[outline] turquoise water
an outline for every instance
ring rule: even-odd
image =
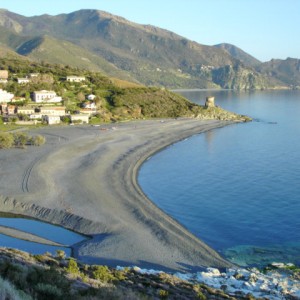
[[[165,211],[176,219],[197,236],[230,260],[241,265],[262,265],[275,261],[300,263],[300,138],[300,91],[269,91],[242,93],[223,91],[194,92],[181,92],[184,96],[197,103],[203,104],[206,96],[213,95],[216,99],[216,104],[226,109],[253,117],[254,121],[250,123],[232,125],[195,136],[171,146],[149,159],[142,167],[139,174],[139,182],[146,195]]]

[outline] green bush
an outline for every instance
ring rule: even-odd
[[[40,146],[44,144],[45,144],[46,140],[46,138],[45,137],[41,135],[36,135],[38,136],[34,136],[32,139],[32,144],[35,146]]]
[[[0,132],[0,148],[5,148],[7,149],[12,147],[14,143],[14,138],[12,134],[4,132]]]
[[[79,268],[76,261],[72,258],[70,258],[68,262],[68,264],[65,270],[69,273],[75,275],[79,274],[80,273]]]
[[[56,257],[60,259],[64,259],[66,256],[66,255],[65,251],[61,250],[56,250]]]
[[[29,138],[28,137],[27,133],[22,132],[18,132],[13,134],[14,140],[14,142],[15,146],[20,147],[24,147],[26,143],[27,143]]]
[[[165,290],[159,290],[159,297],[162,299],[167,299],[169,295],[169,292]]]
[[[202,300],[206,300],[207,299],[205,295],[200,291],[199,291],[197,295],[198,298]]]
[[[115,278],[110,272],[107,266],[95,266],[94,269],[93,273],[93,277],[98,280],[100,280],[104,282],[110,282],[114,280]]]

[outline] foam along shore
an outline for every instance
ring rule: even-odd
[[[33,134],[43,134],[48,142],[42,147],[4,150],[0,151],[1,166],[0,187],[1,192],[0,203],[0,211],[22,214],[63,226],[81,233],[91,235],[92,239],[84,241],[74,246],[76,257],[82,261],[91,264],[124,265],[135,265],[146,268],[166,270],[195,271],[202,267],[230,267],[231,263],[227,262],[212,249],[193,235],[177,222],[163,212],[144,195],[137,182],[138,169],[145,160],[156,152],[173,143],[193,135],[234,123],[228,121],[185,119],[129,122],[98,127],[93,126],[47,127],[30,132]]]

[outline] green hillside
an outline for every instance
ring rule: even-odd
[[[40,36],[28,40],[17,48],[17,53],[27,56],[33,60],[42,61],[46,61],[50,63],[62,64],[84,69],[105,73],[109,76],[129,80],[134,82],[136,80],[131,77],[129,73],[119,69],[104,59],[78,46],[69,42],[56,39],[49,36]]]
[[[6,11],[0,9],[0,23],[5,29],[10,31],[13,42],[9,42],[7,38],[0,36],[0,42],[33,59],[42,60],[53,63],[62,63],[81,68],[102,71],[111,76],[119,77],[149,85],[160,86],[172,88],[205,88],[262,89],[276,86],[277,83],[267,76],[261,74],[234,56],[226,49],[203,45],[189,40],[172,32],[152,26],[136,24],[125,19],[105,12],[94,10],[82,10],[71,13],[54,16],[44,15],[32,17],[26,17]]]
[[[248,119],[242,116],[227,112],[219,108],[212,108],[208,109],[191,102],[179,95],[162,88],[148,87],[108,77],[98,72],[94,72],[57,64],[41,63],[23,59],[4,57],[0,59],[0,69],[5,69],[9,71],[9,82],[1,86],[18,97],[22,97],[26,100],[19,105],[26,105],[30,104],[30,95],[33,91],[45,89],[54,91],[63,98],[63,103],[68,112],[75,113],[81,109],[86,99],[86,95],[93,94],[96,96],[95,101],[97,108],[96,114],[91,121],[95,123],[150,118],[159,118],[196,117],[202,119],[215,119],[228,120],[247,121]],[[26,84],[21,85],[16,82],[16,78],[26,76],[31,73],[38,73],[39,75]],[[83,76],[87,79],[84,82],[76,83],[66,81],[65,78],[70,75],[74,75]]]

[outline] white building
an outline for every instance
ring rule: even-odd
[[[30,107],[25,107],[19,106],[21,107],[17,107],[17,112],[18,114],[22,114],[27,115],[34,114],[35,110],[34,108]]]
[[[92,94],[88,95],[87,98],[88,100],[93,101],[96,97],[96,95]]]
[[[92,109],[96,109],[96,104],[94,102],[90,101],[83,103],[83,108]]]
[[[39,73],[30,73],[29,76],[31,78],[38,77],[39,75]]]
[[[17,82],[20,84],[25,84],[30,82],[31,81],[27,78],[17,78]]]
[[[80,114],[87,114],[89,116],[95,115],[97,112],[95,109],[83,108],[84,109],[80,109]]]
[[[60,116],[64,116],[66,115],[65,110],[66,108],[62,106],[60,107],[40,107],[40,114],[43,115],[51,115]]]
[[[89,122],[89,115],[87,114],[78,114],[74,115],[70,115],[71,121],[71,122],[75,122],[73,121],[77,122],[84,123],[88,124]]]
[[[53,91],[41,90],[43,91],[37,91],[33,92],[32,97],[33,101],[39,103],[45,102],[50,103],[57,103],[62,101],[62,98],[56,95],[57,94]]]
[[[47,122],[48,125],[60,124],[61,121],[60,116],[46,115],[42,117],[43,120]]]
[[[0,79],[2,79],[7,80],[8,78],[8,70],[0,70]]]
[[[33,113],[32,115],[31,113],[29,117],[31,120],[42,119],[42,115],[39,113]]]
[[[9,102],[13,99],[14,95],[15,94],[9,93],[7,91],[0,89],[0,103],[5,102],[5,103]]]
[[[80,82],[85,81],[85,77],[83,76],[67,76],[66,79],[67,81],[74,82]]]

